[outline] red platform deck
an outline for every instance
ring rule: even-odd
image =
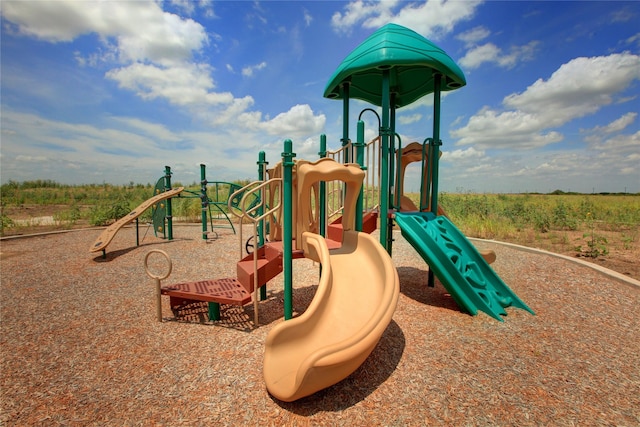
[[[215,302],[223,304],[244,305],[251,301],[251,294],[246,291],[239,281],[234,278],[223,278],[225,279],[207,280],[175,284],[164,286],[161,290],[162,295],[189,300]]]

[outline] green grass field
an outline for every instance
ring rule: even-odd
[[[508,194],[440,193],[438,202],[445,210],[447,215],[467,236],[498,240],[551,249],[559,247],[565,252],[575,251],[585,256],[595,257],[608,254],[611,248],[632,249],[638,242],[640,230],[640,194]],[[19,227],[9,213],[12,207],[31,206],[58,206],[53,218],[63,226],[69,228],[79,223],[97,226],[106,224],[126,214],[153,194],[153,185],[132,184],[119,186],[107,184],[69,186],[50,181],[10,182],[1,186],[2,233],[7,234]],[[197,196],[200,189],[198,184],[187,185],[184,197],[173,200],[173,215],[188,221],[199,222],[201,217],[201,203]],[[417,204],[418,193],[407,195]],[[150,218],[149,210],[142,219],[146,220]],[[214,199],[216,195],[209,191],[209,197]],[[174,187],[183,185],[175,182]],[[223,192],[219,197],[227,197]]]

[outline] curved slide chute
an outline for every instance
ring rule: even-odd
[[[103,231],[90,248],[90,252],[97,252],[105,249],[112,240],[116,233],[124,226],[137,218],[149,208],[163,200],[176,196],[184,190],[184,187],[179,187],[177,188],[160,193],[144,202],[133,210],[127,215],[121,218],[112,224]]]
[[[344,232],[342,247],[329,251],[325,239],[317,234],[305,231],[302,235],[304,255],[322,264],[322,275],[314,298],[305,312],[298,317],[275,326],[267,336],[264,360],[264,376],[267,388],[274,397],[283,401],[294,401],[337,383],[351,374],[362,364],[375,347],[390,322],[398,301],[399,291],[399,277],[391,259],[380,243],[366,233],[349,230]]]

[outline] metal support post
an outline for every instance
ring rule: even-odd
[[[201,208],[202,235],[202,240],[207,240],[208,236],[207,227],[207,212],[209,204],[209,201],[207,193],[207,186],[208,182],[206,179],[206,164],[200,164],[201,186],[200,190]]]
[[[322,180],[319,185],[319,228],[320,234],[324,237],[326,237],[327,233],[328,220],[327,215],[327,210],[326,183]],[[320,134],[320,150],[318,154],[320,158],[325,158],[327,155],[326,138],[326,134]]]
[[[341,140],[343,148],[349,144],[349,106],[350,82],[343,82],[341,86],[343,93],[343,136]],[[346,150],[344,156],[344,163],[347,163],[351,162],[349,150]]]
[[[268,163],[266,160],[266,156],[264,151],[259,151],[259,158],[257,163],[258,167],[258,179],[263,182],[267,180],[267,167]],[[265,223],[265,219],[262,219],[258,225],[257,247],[253,250],[257,250],[265,244],[265,236],[266,230]],[[262,217],[264,210],[263,206],[266,206],[265,193],[263,188],[261,200],[261,207],[258,208],[257,215]],[[263,301],[267,299],[267,292],[266,283],[260,287],[260,300]]]
[[[438,183],[439,161],[440,132],[440,107],[441,81],[442,75],[437,72],[434,76],[434,94],[433,92],[434,102],[433,131],[433,139],[431,143],[430,156],[429,161],[431,165],[430,171],[431,189],[431,196],[430,209],[433,214],[437,216],[438,208]],[[435,283],[435,278],[432,269],[429,269],[428,284],[429,287],[434,287]]]
[[[167,201],[167,207],[166,212],[168,235],[168,240],[173,240],[172,219],[172,202],[170,197]],[[164,178],[165,184],[165,191],[171,190],[171,169],[169,166],[165,166],[165,174]]]
[[[366,169],[364,165],[364,153],[365,141],[364,143],[365,123],[360,119],[357,123],[357,136],[355,145],[356,149],[356,160],[362,170]],[[355,227],[356,231],[362,231],[363,223],[363,202],[365,181],[363,181],[356,204]]]
[[[292,296],[292,199],[292,190],[294,159],[295,155],[292,151],[292,141],[288,139],[284,141],[284,152],[282,153],[283,171],[283,258],[284,280],[284,319],[287,320],[291,319],[293,315]]]
[[[389,71],[384,69],[382,83],[382,102],[381,139],[382,151],[381,156],[380,203],[380,242],[391,256],[390,249],[388,245],[389,232],[388,228],[389,220],[388,214],[389,208],[389,119]]]

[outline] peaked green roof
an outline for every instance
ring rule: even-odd
[[[463,73],[454,61],[440,48],[419,34],[405,27],[395,24],[387,24],[375,32],[346,57],[334,73],[324,91],[324,98],[341,99],[340,84],[345,81],[350,81],[349,97],[363,100],[378,106],[382,104],[382,80],[383,70],[390,70],[390,90],[396,93],[395,103],[398,108],[410,104],[421,97],[434,91],[434,80],[433,76],[435,72],[442,74],[441,91],[454,90],[467,84]]]

